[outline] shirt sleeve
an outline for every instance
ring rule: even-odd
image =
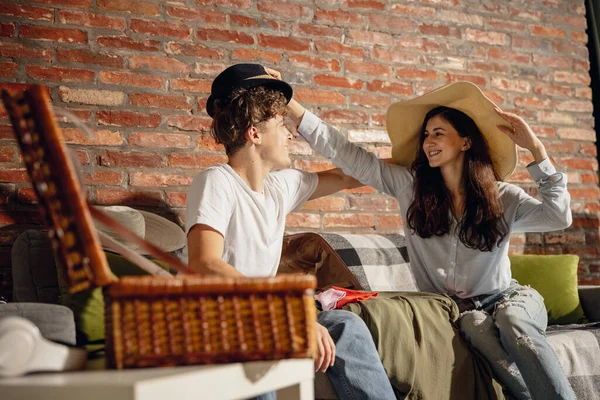
[[[518,203],[512,232],[542,232],[569,228],[572,222],[572,216],[570,208],[570,195],[567,189],[567,176],[558,172],[547,158],[539,163],[531,163],[526,167],[538,186],[538,192],[542,200],[540,201],[530,196],[519,188],[516,194]]]
[[[274,184],[280,189],[284,197],[285,215],[300,208],[312,195],[316,189],[318,184],[318,174],[311,172],[303,171],[295,169],[285,169],[271,173],[271,178]]]
[[[188,190],[186,205],[186,235],[195,224],[203,224],[207,225],[221,233],[224,237],[232,215],[235,199],[233,195],[233,191],[228,181],[221,171],[214,169],[209,169],[202,172],[195,177]]]
[[[412,190],[411,186],[413,181],[411,173],[407,168],[380,160],[373,154],[351,142],[335,129],[310,112],[305,110],[303,118],[297,129],[300,134],[309,144],[315,150],[332,161],[334,165],[343,170],[343,172],[364,184],[371,186],[380,191],[396,197],[398,191],[407,189]]]

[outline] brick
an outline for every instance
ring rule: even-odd
[[[309,9],[297,4],[274,1],[257,0],[257,6],[258,10],[264,13],[276,15],[283,17],[290,20],[296,20],[305,17],[309,16]]]
[[[71,144],[93,145],[112,146],[117,146],[123,144],[123,139],[120,132],[116,132],[107,130],[92,130],[93,137],[88,137],[82,130],[74,128],[63,128],[61,129],[65,142]]]
[[[185,192],[167,192],[166,195],[166,202],[168,207],[183,208],[186,206],[187,193]]]
[[[364,49],[351,46],[334,42],[325,41],[319,40],[315,40],[315,48],[318,53],[324,52],[327,53],[331,53],[337,56],[340,55],[357,58],[364,58],[365,54]]]
[[[558,68],[570,68],[570,59],[566,57],[552,56],[545,56],[534,54],[533,57],[533,63],[540,66]]]
[[[572,32],[571,35],[571,40],[575,42],[580,42],[586,44],[587,44],[588,40],[588,36],[586,32]]]
[[[588,51],[586,47],[581,45],[576,45],[573,43],[563,40],[557,39],[551,42],[551,51],[556,53],[567,54],[573,56],[577,58],[586,59],[589,57]]]
[[[590,85],[590,78],[589,74],[575,73],[567,71],[555,71],[554,74],[554,80],[557,82],[563,82],[571,84],[578,84],[588,86]]]
[[[348,209],[355,211],[397,211],[399,208],[397,200],[393,198],[388,196],[382,197],[360,196],[348,196]]]
[[[493,30],[513,32],[524,32],[525,26],[523,23],[511,20],[506,20],[494,18],[486,18],[485,23],[486,21],[486,27]]]
[[[435,65],[439,69],[465,70],[466,70],[466,60],[462,58],[455,57],[441,56],[433,56],[431,55],[426,57],[427,64]],[[433,87],[427,90],[428,92],[434,89]]]
[[[581,143],[579,147],[579,152],[582,154],[597,157],[598,154],[596,145],[592,143]]]
[[[121,0],[117,1],[109,0],[97,0],[97,4],[98,8],[103,10],[123,12],[135,14],[139,14],[149,16],[156,16],[160,15],[160,4],[133,0]]]
[[[254,38],[247,34],[241,32],[224,30],[214,29],[198,29],[197,36],[198,39],[204,41],[215,41],[249,45],[254,43]]]
[[[334,214],[328,213],[323,216],[323,227],[327,228],[332,227],[374,227],[375,223],[374,220],[374,216],[371,214],[356,214],[346,213]]]
[[[396,68],[396,77],[401,79],[424,80],[429,80],[436,81],[440,78],[437,72],[433,70],[422,70],[411,68]]]
[[[88,42],[87,32],[75,29],[58,28],[54,27],[22,25],[20,28],[19,36],[23,38],[52,41],[60,43],[77,43],[84,44]]]
[[[370,46],[374,45],[383,46],[393,46],[394,42],[394,37],[390,34],[378,32],[366,31],[354,29],[350,29],[347,34],[347,38],[351,40],[349,44],[361,44]]]
[[[230,21],[231,25],[236,25],[242,27],[248,28],[249,27],[255,28],[259,26],[259,24],[255,19],[245,16],[240,15],[230,14]]]
[[[88,27],[97,28],[113,29],[116,30],[124,31],[126,27],[125,19],[117,17],[110,17],[93,13],[73,10],[61,10],[59,13],[59,19],[62,24],[80,25]]]
[[[15,63],[11,62],[0,62],[0,76],[7,77],[13,77],[15,76],[19,66]]]
[[[386,4],[384,1],[376,0],[345,0],[345,6],[349,8],[358,8],[378,10],[384,10]]]
[[[558,133],[559,137],[563,139],[569,139],[585,141],[590,141],[594,142],[596,139],[596,132],[592,129],[567,128],[559,128]]]
[[[592,102],[588,101],[576,101],[566,101],[560,102],[556,104],[556,109],[560,111],[583,112],[591,113],[593,110],[593,106]]]
[[[184,43],[173,42],[169,42],[165,44],[165,50],[167,54],[172,54],[188,56],[192,56],[202,58],[219,59],[224,57],[224,53],[222,49],[210,49],[205,46],[200,44]]]
[[[509,10],[509,15],[517,19],[521,19],[535,21],[541,21],[543,18],[543,14],[542,12],[529,9],[530,10],[525,10],[521,8],[513,8]]]
[[[162,159],[161,155],[153,153],[139,152],[131,151],[127,152],[117,151],[104,151],[99,158],[99,165],[109,167],[137,167],[158,168],[162,166]]]
[[[48,21],[53,22],[54,20],[53,10],[48,8],[17,4],[12,4],[2,3],[0,6],[0,14],[7,17],[11,17],[24,18],[34,20]]]
[[[396,33],[403,32],[414,32],[414,25],[412,20],[399,17],[382,15],[371,14],[368,18],[369,20],[369,25],[378,29],[376,30],[381,30],[388,31]]]
[[[562,29],[550,26],[546,26],[530,25],[530,32],[532,35],[549,37],[558,38],[564,38],[566,35],[564,30]]]
[[[575,120],[571,115],[563,113],[553,112],[540,112],[538,116],[540,122],[545,123],[563,125],[575,125]],[[560,129],[559,134],[560,136]]]
[[[160,47],[160,42],[156,40],[145,39],[143,40],[137,40],[129,37],[123,36],[100,36],[96,38],[96,41],[100,46],[122,49],[138,51],[158,51]]]
[[[181,168],[206,168],[213,165],[227,162],[227,157],[223,155],[199,154],[179,153],[169,155],[168,160],[168,164],[170,167]]]
[[[95,64],[107,67],[118,68],[122,68],[124,63],[123,56],[97,52],[85,49],[57,49],[57,57],[60,62],[67,63]]]
[[[595,200],[597,201],[600,195],[600,189],[597,187],[578,188],[574,188],[570,187],[569,192],[573,199],[580,199]]]
[[[46,49],[35,48],[17,43],[0,42],[0,56],[3,57],[19,59],[37,59],[46,61],[50,62],[52,59],[52,50]]]
[[[553,85],[539,82],[535,84],[533,90],[536,94],[540,94],[545,95],[556,97],[571,97],[572,92],[572,88],[557,85]]]
[[[222,26],[226,24],[226,14],[222,12],[205,9],[193,9],[178,7],[165,7],[166,14],[174,18],[201,22],[205,24],[218,25]]]
[[[160,114],[154,114],[140,113],[125,111],[102,111],[96,113],[96,118],[99,124],[129,127],[143,127],[154,128],[160,125],[161,119]]]
[[[175,90],[190,92],[210,93],[211,91],[212,80],[202,79],[171,79],[170,84],[170,89]]]
[[[477,75],[458,74],[446,73],[445,78],[447,82],[464,81],[468,81],[480,86],[486,86],[487,82],[485,77]]]
[[[572,69],[575,71],[585,72],[586,73],[590,71],[590,65],[589,61],[585,60],[578,60],[574,59],[573,61],[573,65]]]
[[[574,154],[576,150],[576,142],[571,142],[562,141],[555,143],[545,143],[546,150],[550,153],[554,155],[555,154],[563,153],[568,154]],[[571,182],[571,180],[568,181]]]
[[[360,111],[348,110],[341,110],[337,109],[335,110],[322,111],[320,114],[320,118],[332,124],[353,124],[364,125],[368,123],[368,115],[364,112]]]
[[[140,34],[167,37],[172,37],[182,39],[186,39],[190,37],[192,29],[186,24],[167,21],[145,20],[137,19],[130,19],[130,27],[131,31]]]
[[[128,95],[130,104],[142,107],[165,108],[172,109],[191,110],[189,99],[187,96],[166,95],[162,95],[146,93],[131,93]]]
[[[8,182],[13,183],[28,182],[29,180],[27,172],[24,168],[17,169],[13,169],[7,168],[5,169],[0,169],[0,182]]]
[[[388,82],[379,80],[375,80],[367,83],[366,87],[368,91],[377,92],[388,93],[393,94],[397,96],[409,96],[413,94],[412,85],[408,83],[392,82]]]
[[[14,160],[17,153],[14,147],[2,146],[0,146],[0,162],[9,162]]]
[[[112,84],[122,86],[128,86],[161,89],[165,88],[166,79],[162,77],[158,76],[134,73],[115,71],[99,71],[99,81],[106,84]]]
[[[336,72],[340,70],[340,64],[338,60],[331,60],[325,59],[321,57],[315,57],[303,55],[292,54],[288,54],[288,59],[294,66],[294,68],[300,68],[315,69],[330,70]]]
[[[528,54],[497,48],[489,48],[489,55],[490,59],[496,59],[513,63],[526,64],[531,64],[532,55]]]
[[[289,37],[275,36],[270,35],[258,34],[258,40],[259,44],[263,47],[274,49],[280,49],[290,51],[308,51],[310,48],[310,41],[306,39]]]
[[[317,229],[321,228],[320,216],[319,214],[303,213],[299,213],[295,212],[287,215],[286,220],[286,228],[294,227],[299,228],[306,228]]]
[[[535,97],[515,97],[514,102],[515,106],[520,107],[528,108],[543,109],[552,109],[553,103],[550,99],[542,99]]]
[[[66,6],[80,8],[89,8],[92,4],[93,0],[35,0],[36,3],[40,3],[47,4],[54,6]]]
[[[85,110],[72,108],[68,108],[71,106],[67,105],[66,104],[64,109],[72,114],[84,122],[90,123],[92,112],[89,110]],[[72,122],[69,118],[60,116],[56,116],[58,122],[72,123]]]
[[[409,6],[401,4],[393,4],[391,7],[391,14],[402,15],[407,16],[411,18],[421,18],[426,20],[435,19],[436,17],[436,9],[431,7]]]
[[[113,106],[122,105],[125,97],[125,93],[105,90],[80,89],[61,86],[59,88],[59,96],[62,101],[68,103],[78,103],[94,105]]]
[[[337,92],[321,90],[305,89],[299,88],[295,88],[294,93],[295,98],[301,103],[316,104],[345,104],[345,97],[341,93]]]
[[[174,127],[184,131],[197,131],[197,132],[209,130],[213,119],[204,117],[181,115],[171,115],[166,118],[166,122],[168,126]]]
[[[400,215],[396,214],[377,214],[377,226],[380,228],[397,228],[399,229],[403,227],[403,223]]]
[[[97,189],[95,192],[95,200],[97,204],[104,205],[119,205],[142,206],[159,206],[163,204],[162,196],[160,192],[142,191],[130,191],[106,189]]]
[[[226,7],[230,7],[238,9],[245,9],[250,8],[252,4],[251,0],[196,0],[196,4],[199,5],[221,6]]]
[[[93,82],[95,75],[94,71],[88,70],[52,67],[34,66],[26,66],[26,72],[29,77],[36,80],[47,81],[72,82]]]
[[[387,77],[391,76],[392,72],[390,67],[379,64],[373,63],[369,63],[360,61],[356,61],[346,60],[345,63],[346,72],[349,73],[363,75],[376,76]]]
[[[329,75],[317,75],[313,77],[315,83],[320,86],[327,86],[360,90],[362,86],[362,81],[357,79],[351,79],[344,77],[340,77]]]
[[[272,63],[278,63],[281,59],[281,54],[273,52],[261,50],[245,49],[237,49],[232,51],[231,55],[232,59],[248,61],[263,60]]]
[[[471,41],[493,45],[506,45],[508,37],[506,34],[500,32],[486,31],[467,28],[465,30],[465,38],[467,41]]]
[[[189,176],[168,174],[153,172],[134,172],[130,174],[129,182],[130,186],[162,187],[169,186],[189,185],[192,181],[193,177]]]
[[[484,21],[482,17],[473,13],[467,13],[451,10],[440,10],[439,20],[446,22],[451,22],[458,25],[464,25],[483,26]]]
[[[531,86],[530,82],[522,80],[523,81],[514,80],[510,80],[502,78],[492,78],[491,82],[491,86],[498,89],[510,91],[514,91],[518,92],[527,93],[531,91]]]
[[[488,61],[477,62],[475,61],[469,61],[468,68],[469,72],[476,72],[480,71],[487,72],[501,73],[509,76],[511,66],[507,64],[496,63]]]
[[[130,134],[127,141],[130,146],[152,147],[161,148],[190,148],[191,139],[188,135],[180,134],[164,134],[152,132],[135,132]]]
[[[427,36],[451,36],[452,32],[451,33],[450,27],[441,25],[423,24],[419,24],[419,32]]]
[[[323,197],[313,200],[307,202],[301,209],[303,211],[340,211],[344,210],[345,206],[345,199],[340,197],[328,196],[327,197]]]
[[[15,30],[15,25],[12,23],[0,23],[0,37],[10,37],[14,36]]]
[[[598,171],[598,162],[595,160],[586,159],[578,158],[560,158],[560,165],[570,169],[583,170],[589,170]]]
[[[230,65],[221,63],[213,63],[199,62],[195,64],[193,70],[194,74],[207,76],[211,78],[211,81],[221,72],[226,69]]]
[[[175,73],[189,73],[190,69],[189,64],[172,58],[164,57],[131,55],[133,56],[129,56],[129,69],[153,69],[166,72]]]
[[[365,17],[356,12],[352,12],[337,10],[331,10],[317,9],[314,13],[314,21],[323,21],[332,23],[337,26],[366,26],[366,21]]]
[[[196,138],[196,148],[203,149],[203,150],[223,152],[225,151],[224,146],[216,143],[213,137],[209,135],[198,135]],[[290,142],[293,143],[294,141]]]
[[[585,30],[587,27],[586,17],[582,16],[578,17],[574,17],[566,15],[553,15],[551,19],[552,21],[552,25],[569,25],[575,27],[581,28]]]
[[[336,40],[341,40],[343,32],[341,28],[320,25],[308,24],[297,24],[297,32],[313,37],[317,36],[320,37],[324,37]]]
[[[113,185],[111,186],[121,185],[125,176],[125,172],[113,171],[95,171],[92,173],[87,173],[83,174],[83,183],[87,185]]]
[[[580,173],[581,178],[581,182],[584,184],[591,184],[598,185],[599,181],[598,174],[596,173],[592,173],[586,174],[582,173],[581,175]]]
[[[38,199],[36,194],[33,188],[27,188],[19,188],[17,192],[17,199],[19,203],[24,204],[38,204]]]
[[[547,50],[548,48],[547,42],[537,38],[525,37],[513,35],[512,34],[511,39],[512,48],[524,49],[529,50]]]

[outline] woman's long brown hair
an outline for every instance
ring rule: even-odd
[[[459,223],[459,238],[466,247],[483,251],[491,251],[508,235],[508,227],[503,216],[504,210],[496,184],[500,179],[494,168],[486,140],[473,120],[461,111],[441,106],[430,111],[425,117],[422,125],[417,156],[411,167],[415,179],[413,200],[407,211],[408,225],[412,231],[422,238],[447,235],[450,231],[451,225],[450,213],[454,207],[452,196],[445,184],[439,168],[431,168],[423,147],[427,122],[435,116],[439,116],[452,125],[461,137],[470,137],[471,147],[465,153],[462,182],[465,194],[465,207],[462,218]]]

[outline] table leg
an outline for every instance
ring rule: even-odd
[[[314,400],[314,379],[309,379],[289,387],[283,388],[277,391],[277,400]]]

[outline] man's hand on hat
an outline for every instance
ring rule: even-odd
[[[272,77],[275,79],[279,80],[283,79],[281,78],[281,74],[279,71],[269,68],[265,67],[265,71]]]
[[[517,145],[530,151],[534,156],[536,162],[540,162],[548,157],[544,146],[527,123],[521,117],[516,114],[502,111],[500,108],[496,107],[495,110],[498,114],[510,124],[511,128],[499,125],[497,127],[513,140]]]

